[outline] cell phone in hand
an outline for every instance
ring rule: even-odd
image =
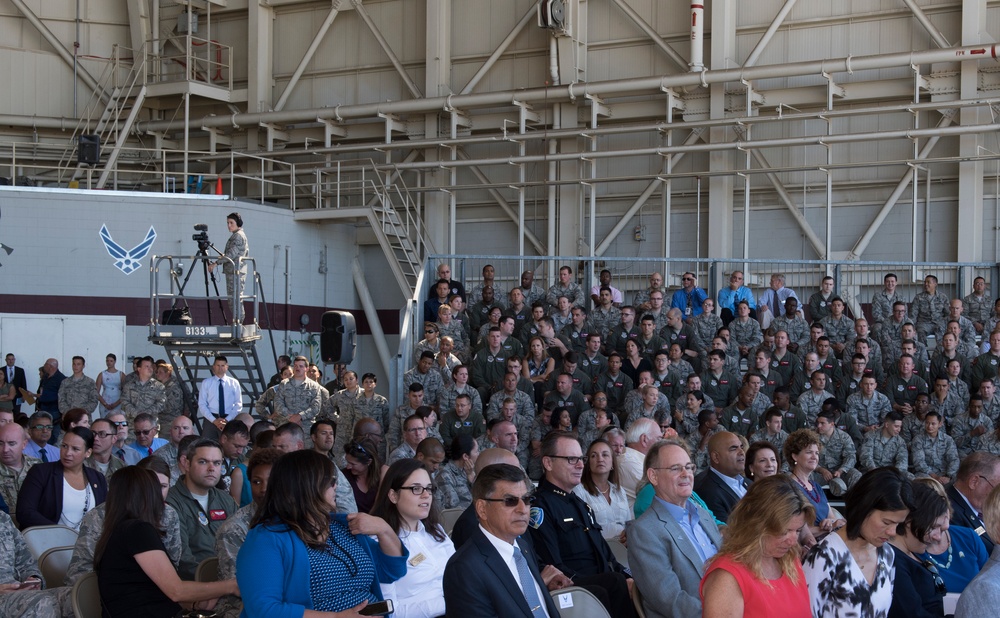
[[[384,616],[392,614],[394,610],[392,600],[385,600],[380,602],[372,603],[359,610],[359,614],[366,616]]]
[[[41,585],[41,580],[31,580],[27,581],[21,582],[18,589],[21,590],[25,590],[40,589]]]

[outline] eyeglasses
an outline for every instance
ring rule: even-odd
[[[554,455],[548,456],[552,458],[564,459],[571,466],[575,466],[583,462],[586,458],[582,456],[570,456]]]
[[[991,488],[991,490],[996,487],[995,486],[993,482],[992,482],[986,477],[982,475],[976,475],[978,476],[989,484]]]
[[[417,433],[422,431],[426,431],[426,427],[415,427],[404,430],[407,433]]]
[[[112,423],[117,427],[127,427],[129,422],[125,421],[117,421]]]
[[[433,495],[436,491],[435,487],[430,485],[426,486],[416,485],[411,485],[409,486],[403,486],[399,488],[402,490],[408,490],[412,492],[415,496],[420,496],[426,493]]]
[[[690,277],[684,277],[683,276],[682,281],[694,281],[694,279]]]
[[[96,431],[94,432],[93,432],[95,437],[103,439],[109,437],[113,436],[117,436],[117,432],[104,432]]]
[[[939,594],[947,594],[947,587],[939,572],[938,568],[930,561],[922,561],[922,566],[933,576],[935,588]]]
[[[155,432],[156,430],[152,428],[144,430],[135,430],[135,434],[145,436]]]
[[[519,502],[523,502],[525,506],[530,506],[534,503],[535,497],[533,494],[528,494],[524,496],[505,496],[502,498],[484,498],[482,499],[488,502],[497,502],[502,503],[504,507],[509,508],[517,507]]]
[[[41,431],[48,431],[52,430],[53,426],[54,425],[34,425],[29,428]]]
[[[697,469],[696,465],[691,463],[683,465],[677,465],[666,467],[655,467],[651,469],[661,471],[667,471],[673,474],[679,474],[684,471],[694,473]]]

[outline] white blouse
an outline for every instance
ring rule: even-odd
[[[455,551],[454,544],[446,534],[443,541],[437,541],[419,522],[419,529],[415,531],[401,531],[399,535],[402,542],[409,552],[406,575],[390,584],[380,584],[383,597],[394,601],[394,618],[434,618],[446,614],[442,580],[446,564]]]
[[[84,490],[77,490],[70,485],[68,481],[64,477],[63,482],[63,495],[62,510],[58,523],[75,530],[79,530],[80,525],[85,514],[95,506],[89,483],[85,484]]]
[[[625,524],[634,518],[634,512],[629,506],[627,497],[621,485],[610,484],[610,494],[611,500],[610,505],[606,497],[599,493],[595,496],[588,493],[581,483],[574,488],[573,492],[589,505],[593,511],[597,522],[602,526],[602,536],[606,539],[617,538],[625,528]]]

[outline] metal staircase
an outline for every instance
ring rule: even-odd
[[[404,185],[398,180],[394,183],[383,185],[376,182],[371,183],[378,202],[370,208],[369,220],[372,227],[396,279],[405,295],[410,296],[415,288],[426,254],[434,252],[424,231],[422,221],[417,214],[417,208],[411,196]]]

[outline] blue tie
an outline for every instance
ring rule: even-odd
[[[43,447],[39,452],[40,456],[42,462],[48,462],[49,460],[47,454]]]
[[[218,384],[218,401],[219,411],[217,415],[219,419],[225,419],[227,415],[226,413],[225,404],[224,387],[222,379],[220,377]]]
[[[514,559],[523,593],[534,618],[545,618],[546,614],[543,606],[537,594],[535,586],[535,581],[531,573],[525,557],[519,548],[514,547]]]

